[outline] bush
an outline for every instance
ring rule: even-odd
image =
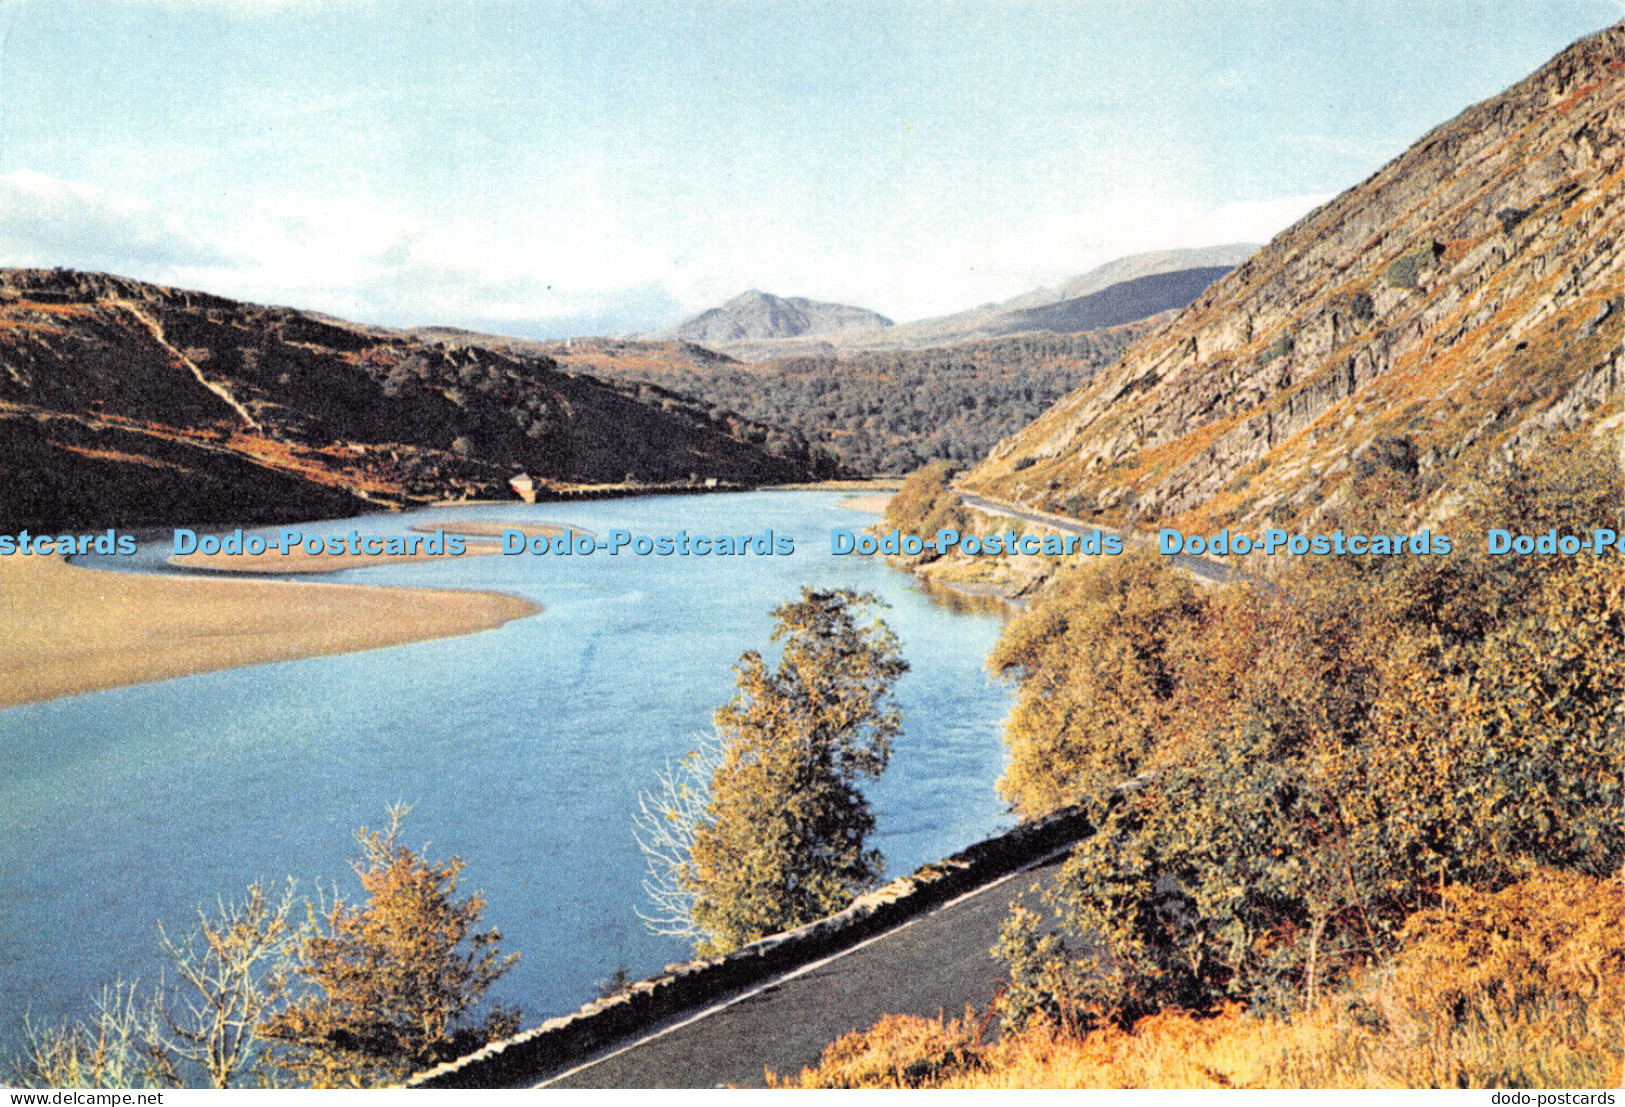
[[[905,1015],[886,1015],[870,1030],[848,1034],[825,1048],[818,1065],[804,1070],[796,1077],[784,1078],[768,1073],[769,1088],[835,1089],[932,1087],[977,1066],[978,1044],[986,1027],[968,1010],[963,1020],[928,1019]]]
[[[1277,359],[1290,355],[1293,351],[1295,344],[1295,340],[1291,333],[1283,334],[1261,352],[1259,356],[1259,365],[1265,365]]]
[[[1271,1015],[1230,1003],[1207,1015],[1169,1009],[1126,1025],[1067,1026],[1046,1017],[1005,1024],[998,1040],[989,1043],[973,1013],[952,1021],[892,1016],[829,1047],[817,1067],[775,1086],[983,1088],[1466,1087],[1613,1087],[1622,1079],[1621,983],[1625,978],[1625,939],[1617,923],[1625,904],[1618,880],[1600,880],[1547,871],[1492,894],[1447,887],[1442,906],[1414,913],[1401,929],[1401,947],[1393,959],[1307,1007]]]
[[[1500,224],[1503,233],[1510,233],[1536,209],[1534,207],[1526,208],[1509,208],[1498,209],[1496,216]]]
[[[1207,604],[1194,586],[1168,568],[1161,557],[1129,554],[1062,573],[1040,603],[1011,621],[987,662],[990,669],[1020,681],[1018,701],[1006,725],[1006,741],[1012,753],[999,789],[1025,817],[1034,817],[1079,800],[1136,773],[1149,748],[1168,724],[1185,660],[1185,647]]]
[[[472,1019],[477,1003],[518,957],[499,954],[500,933],[476,929],[485,906],[482,896],[455,897],[462,861],[430,862],[400,843],[400,829],[408,808],[393,806],[387,831],[358,831],[362,857],[355,867],[368,900],[356,907],[337,899],[313,921],[297,955],[302,993],[266,1024],[265,1035],[289,1048],[289,1066],[317,1086],[390,1082],[469,1052],[518,1028],[516,1011],[494,1008],[477,1022]]]
[[[961,503],[959,495],[950,485],[954,470],[946,462],[933,462],[910,474],[888,502],[884,525],[889,528],[894,527],[904,533],[930,538],[940,529],[949,528],[962,531],[968,528],[968,516]],[[916,560],[921,565],[941,555],[928,547]]]
[[[1416,287],[1421,272],[1430,258],[1428,251],[1416,251],[1402,256],[1390,263],[1385,272],[1386,283],[1392,288],[1410,290]]]
[[[277,898],[253,884],[241,901],[221,902],[214,912],[200,910],[194,928],[176,940],[160,927],[160,945],[170,963],[163,983],[147,996],[121,983],[103,991],[89,1023],[26,1028],[27,1052],[11,1066],[17,1084],[56,1087],[270,1087],[296,1083],[319,1086],[397,1081],[416,1069],[468,1052],[516,1028],[516,1013],[497,1007],[476,1024],[469,1017],[476,1002],[515,959],[497,954],[498,933],[474,930],[485,903],[479,896],[454,899],[461,861],[427,862],[399,844],[398,832],[407,808],[395,806],[386,833],[357,832],[364,858],[356,867],[369,901],[357,909],[338,901],[321,911],[306,903],[306,921],[296,924],[293,883]]]
[[[1464,545],[1449,558],[1334,557],[1284,578],[1277,589],[1237,584],[1184,602],[1171,592],[1105,590],[1083,606],[1064,588],[1012,624],[993,658],[1021,673],[1024,693],[1010,721],[1012,797],[1025,812],[1080,800],[1094,805],[1098,832],[1078,847],[1064,874],[1060,896],[1068,931],[1099,936],[1108,972],[1069,1003],[1108,1008],[1124,1023],[1168,1007],[1213,1011],[1229,1000],[1280,1011],[1304,1005],[1398,947],[1402,920],[1454,882],[1491,893],[1541,865],[1602,878],[1625,864],[1625,831],[1618,821],[1625,767],[1625,594],[1616,566],[1598,558],[1489,558]],[[1617,464],[1550,451],[1532,466],[1515,466],[1466,513],[1522,533],[1543,533],[1548,523],[1576,532],[1619,523]],[[1349,528],[1382,534],[1401,528],[1375,519]],[[1137,788],[1110,790],[1136,772]]]

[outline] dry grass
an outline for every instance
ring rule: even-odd
[[[829,1047],[818,1067],[775,1082],[779,1087],[958,1088],[1600,1087],[1618,1085],[1625,1076],[1625,945],[1625,892],[1619,882],[1546,872],[1496,894],[1454,889],[1442,908],[1420,912],[1407,923],[1404,951],[1394,963],[1293,1018],[1252,1016],[1236,1005],[1208,1017],[1172,1010],[1143,1019],[1130,1029],[1107,1026],[1077,1034],[1040,1022],[981,1046],[982,1029],[971,1016],[953,1020],[890,1016],[867,1032],[850,1035]]]

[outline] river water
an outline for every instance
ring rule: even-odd
[[[1012,823],[993,787],[1004,761],[1000,733],[1010,696],[982,667],[1002,624],[996,615],[958,612],[929,600],[912,578],[867,558],[830,556],[829,529],[862,527],[872,519],[838,506],[838,493],[762,493],[449,509],[306,525],[306,533],[404,534],[411,525],[469,518],[563,522],[602,534],[617,526],[639,534],[791,534],[797,552],[787,557],[492,556],[351,570],[320,578],[343,582],[486,589],[522,594],[546,606],[545,613],[480,634],[367,652],[224,671],[0,711],[0,1044],[16,1042],[25,1012],[38,1024],[88,1012],[90,995],[116,979],[154,982],[161,967],[155,927],[184,930],[200,905],[240,895],[251,881],[297,878],[302,895],[333,884],[354,899],[355,827],[380,825],[391,802],[411,803],[405,842],[437,858],[464,858],[463,891],[482,890],[505,949],[523,955],[495,991],[532,1021],[574,1009],[618,968],[638,979],[688,955],[683,942],[650,933],[638,919],[644,864],[631,832],[638,794],[710,729],[712,712],[734,694],[732,665],[747,648],[767,649],[773,606],[798,598],[801,585],[876,592],[912,668],[896,687],[906,726],[884,779],[868,787],[890,876],[907,872]]]

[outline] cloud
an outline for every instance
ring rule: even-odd
[[[685,310],[658,275],[646,249],[618,238],[605,242],[602,228],[581,220],[573,232],[541,231],[526,219],[424,221],[422,217],[357,198],[334,198],[308,203],[285,196],[263,197],[238,214],[228,237],[243,258],[234,268],[209,274],[211,291],[248,299],[312,308],[354,320],[392,326],[447,325],[534,337],[551,337],[657,329],[679,318]]]
[[[797,248],[770,257],[763,248],[748,252],[742,242],[706,257],[715,300],[725,285],[733,293],[755,285],[777,292],[833,299],[869,307],[901,321],[956,312],[983,303],[999,301],[1063,281],[1109,261],[1136,253],[1269,240],[1333,194],[1297,195],[1222,204],[1124,191],[1071,207],[1021,213],[1008,209],[971,225],[953,222],[949,214],[907,222],[863,238],[861,255],[848,243],[793,243]]]
[[[222,266],[232,262],[226,253],[191,231],[178,217],[162,212],[138,198],[115,195],[91,185],[66,181],[25,169],[0,176],[0,260],[9,265],[56,266],[107,270],[160,280],[177,269]]]
[[[525,198],[437,219],[374,196],[269,194],[195,227],[144,199],[24,170],[0,177],[0,264],[98,269],[248,300],[313,309],[362,322],[393,326],[441,324],[542,338],[654,330],[752,287],[867,306],[901,321],[948,313],[1059,282],[1114,258],[1145,251],[1267,240],[1330,196],[1299,195],[1224,204],[1153,196],[1126,188],[1083,204],[1022,212],[986,211],[967,224],[930,208],[900,212],[894,220],[845,229],[813,228],[770,206],[731,218],[645,212],[590,179],[564,191],[569,200],[537,203]]]
[[[384,207],[349,201],[306,202],[290,197],[269,198],[234,212],[224,222],[196,228],[142,198],[25,169],[0,176],[0,266],[92,269],[251,300],[319,310],[361,321],[390,325],[446,324],[540,337],[656,329],[682,315],[683,307],[652,274],[650,259],[629,242],[595,243],[589,230],[545,240],[522,229],[429,226]]]

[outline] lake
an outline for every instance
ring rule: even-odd
[[[302,895],[333,884],[354,899],[355,828],[382,825],[388,804],[411,803],[404,841],[436,858],[463,857],[463,891],[481,890],[505,948],[523,956],[495,990],[530,1022],[577,1008],[618,968],[638,979],[689,955],[685,943],[649,933],[637,916],[645,867],[631,830],[638,795],[710,730],[712,713],[734,694],[733,665],[745,649],[768,649],[772,607],[798,598],[801,585],[875,592],[912,668],[896,687],[906,722],[885,778],[868,787],[890,876],[904,873],[1014,823],[993,788],[1005,760],[1000,728],[1012,700],[982,667],[1002,625],[997,615],[958,612],[930,600],[911,577],[868,558],[830,556],[829,530],[873,521],[838,505],[841,493],[756,493],[445,509],[309,524],[305,533],[397,534],[454,519],[563,522],[604,535],[617,526],[639,534],[791,534],[796,553],[786,557],[491,556],[346,570],[325,581],[502,590],[545,604],[544,613],[480,634],[361,653],[230,670],[0,711],[0,920],[0,1042],[16,1043],[25,1010],[39,1023],[88,1013],[90,996],[115,979],[157,981],[156,924],[182,932],[202,905],[239,896],[251,881],[297,878]]]

